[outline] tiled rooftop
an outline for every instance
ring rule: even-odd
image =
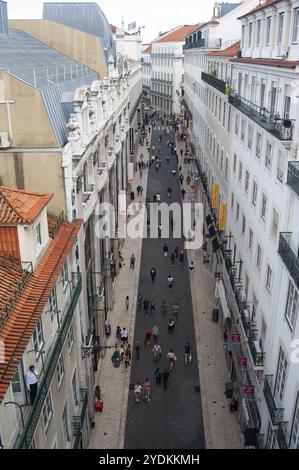
[[[167,34],[155,41],[156,42],[158,43],[163,42],[169,42],[184,41],[186,36],[187,36],[192,33],[198,29],[198,24],[196,25],[185,25],[171,31]]]
[[[230,57],[234,57],[240,49],[240,41],[237,42],[224,50],[222,50],[208,53],[208,56]]]
[[[46,305],[49,296],[56,282],[60,272],[70,250],[73,245],[82,224],[82,220],[76,220],[73,224],[63,223],[38,264],[26,285],[9,317],[5,322],[0,334],[0,339],[4,341],[5,357],[5,362],[0,364],[0,402],[2,401],[17,367],[28,344],[38,321]],[[19,273],[10,268],[2,272],[5,277],[10,273],[11,280],[15,279],[16,284],[19,279]]]
[[[0,186],[0,224],[7,225],[32,224],[36,219],[44,208],[53,197],[53,193],[34,193],[22,190],[12,189],[4,186]]]
[[[277,59],[257,58],[246,57],[242,57],[240,58],[235,58],[231,59],[232,62],[236,62],[252,64],[257,65],[267,66],[278,67],[294,69],[298,66],[299,66],[299,61],[290,61]]]
[[[145,49],[144,53],[146,53],[151,54],[152,50],[152,45],[151,44]]]

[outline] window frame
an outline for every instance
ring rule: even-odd
[[[42,410],[42,417],[45,434],[47,434],[49,427],[53,414],[53,403],[51,394],[51,390],[48,390],[48,392],[45,398],[44,403]],[[46,410],[47,414],[47,420],[45,423],[45,415],[44,410]],[[48,401],[49,398],[49,403]]]
[[[290,277],[289,282],[289,286],[288,290],[286,306],[285,313],[285,317],[289,326],[291,331],[294,332],[295,329],[299,311],[299,291],[294,283]],[[291,290],[295,291],[297,298],[295,303],[294,299],[294,294],[291,295]],[[290,303],[290,297],[292,297],[291,304],[292,304],[290,309],[289,307]],[[292,314],[288,315],[288,311],[292,312],[290,313]],[[294,309],[294,304],[295,306],[295,312]]]

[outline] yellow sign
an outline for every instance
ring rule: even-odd
[[[218,208],[218,204],[219,188],[217,184],[212,184],[212,191],[211,189],[212,197],[212,206],[210,206],[214,209],[216,209]]]
[[[222,203],[220,204],[219,215],[219,224],[218,229],[221,230],[225,230],[226,224],[227,209],[227,205],[226,203]]]

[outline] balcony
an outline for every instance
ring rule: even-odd
[[[29,448],[31,444],[44,404],[45,399],[49,391],[51,384],[62,349],[70,327],[82,288],[82,279],[80,273],[72,273],[72,279],[69,284],[70,288],[70,296],[67,304],[64,310],[64,315],[61,322],[60,327],[57,331],[55,339],[46,362],[43,374],[39,383],[38,391],[34,403],[32,410],[29,416],[19,440],[17,447],[20,448]]]
[[[74,440],[73,449],[78,449],[80,444],[81,434],[82,436],[82,430],[86,413],[88,401],[88,394],[87,389],[80,389],[80,405],[79,414],[75,416],[73,416],[73,435],[75,439]]]
[[[224,81],[217,78],[210,74],[208,74],[204,72],[202,72],[201,77],[202,81],[203,81],[212,86],[224,94],[226,94],[226,84]]]
[[[291,237],[292,233],[288,232],[289,233],[280,233],[279,246],[278,252],[289,271],[291,275],[294,280],[297,287],[299,288],[299,259],[296,255],[292,249],[290,242],[291,242]]]
[[[253,362],[255,367],[259,369],[264,367],[266,353],[260,350],[259,342],[256,340],[255,333],[254,334],[252,330],[249,330],[249,336],[248,343],[250,351],[252,356]]]
[[[84,198],[84,202],[82,202],[84,223],[86,223],[91,215],[97,203],[98,199],[98,193],[94,184],[94,188],[92,192],[87,195],[89,196]]]
[[[286,441],[285,431],[286,425],[289,423],[285,422],[279,425],[276,436],[277,442],[280,450],[281,449],[288,449],[287,440]]]
[[[185,44],[183,47],[184,51],[186,49],[199,48],[204,47],[206,42],[204,38],[200,39],[196,41],[193,41]]]
[[[229,97],[229,103],[239,110],[259,125],[276,138],[281,141],[290,141],[292,140],[294,124],[295,120],[285,119],[280,118],[278,114],[273,114],[269,112],[266,108],[262,108],[255,104],[236,94],[230,94]]]
[[[296,193],[299,197],[299,162],[297,161],[293,161],[288,163],[288,172],[287,183]]]
[[[267,375],[266,377],[265,375],[264,390],[264,394],[271,419],[273,426],[277,426],[281,423],[283,422],[283,417],[284,409],[282,408],[277,408],[272,390],[273,376],[271,375],[272,376]]]
[[[184,98],[183,98],[181,102],[185,109],[187,115],[190,120],[194,119],[193,118],[192,112],[191,112],[187,103]]]

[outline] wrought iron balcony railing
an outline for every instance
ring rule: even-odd
[[[29,448],[31,444],[44,404],[46,398],[49,391],[59,358],[71,323],[73,318],[74,314],[82,288],[82,282],[81,273],[72,273],[72,279],[70,282],[70,295],[68,303],[64,311],[64,315],[56,336],[55,341],[46,362],[44,371],[40,381],[37,394],[35,399],[34,404],[18,443],[18,448]]]
[[[186,43],[183,47],[183,49],[187,49],[196,48],[205,47],[206,42],[204,38],[200,39],[199,40]]]
[[[250,331],[249,333],[249,337],[248,342],[253,361],[255,366],[258,367],[264,367],[265,358],[266,354],[265,352],[261,351],[258,343],[253,336],[250,336]]]
[[[75,416],[73,416],[73,435],[75,439],[74,440],[73,449],[77,449],[79,448],[80,440],[81,438],[83,425],[86,413],[88,401],[88,394],[87,389],[80,389],[80,407],[79,414]]]
[[[188,105],[185,99],[183,97],[182,101],[182,105],[184,106],[186,113],[190,120],[191,119],[192,121],[193,116],[191,111],[190,110]]]
[[[278,408],[276,405],[273,393],[272,392],[272,386],[273,376],[271,375],[267,375],[266,377],[265,375],[264,388],[264,394],[266,401],[271,420],[273,425],[278,425],[283,422],[283,417],[284,409],[282,408]]]
[[[287,184],[295,191],[298,196],[299,194],[299,162],[297,161],[293,161],[288,163],[288,171]]]
[[[212,86],[224,94],[226,93],[226,85],[225,81],[221,80],[214,76],[213,75],[202,72],[201,77],[203,81]]]
[[[288,141],[292,140],[294,124],[295,120],[285,119],[280,118],[279,114],[273,114],[269,112],[266,108],[262,108],[246,99],[236,94],[229,94],[229,100],[230,104],[231,104],[242,112],[251,119],[262,127],[272,135],[278,139],[282,141]]]
[[[288,448],[285,431],[287,426],[288,422],[284,422],[279,425],[276,436],[277,442],[280,449],[288,449]]]
[[[299,259],[294,252],[290,244],[291,238],[292,233],[289,232],[285,233],[280,233],[279,246],[278,252],[289,271],[297,286],[299,289]]]

